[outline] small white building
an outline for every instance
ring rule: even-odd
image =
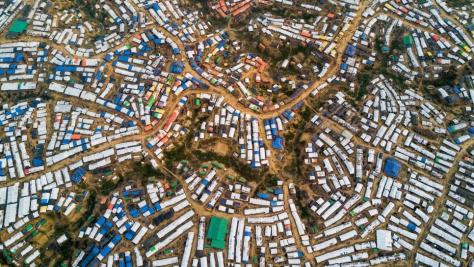
[[[385,230],[377,230],[376,233],[376,240],[377,248],[381,250],[390,251],[392,251],[392,247],[393,239],[392,241],[391,231]]]

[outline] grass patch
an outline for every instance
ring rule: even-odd
[[[303,219],[307,219],[311,218],[310,214],[306,205],[302,205],[301,203],[304,199],[302,197],[301,192],[298,186],[295,186],[296,194],[297,201],[295,203],[301,213],[301,218]]]
[[[68,240],[59,246],[56,252],[60,255],[58,262],[62,262],[71,260],[73,255],[74,255],[74,251],[76,247],[76,242],[71,239],[68,239]]]
[[[312,108],[316,110],[316,111],[323,107],[327,102],[330,97],[336,93],[338,91],[331,89],[327,90],[322,91],[324,92],[319,92],[317,96],[310,99]]]
[[[82,215],[76,222],[74,222],[73,228],[73,232],[77,232],[78,229],[82,227],[89,217],[90,216],[92,215],[96,204],[97,204],[96,198],[97,194],[94,189],[88,194],[90,194],[87,200],[86,206],[87,210]]]
[[[192,152],[192,156],[202,162],[209,161],[217,161],[223,164],[228,167],[232,167],[233,170],[240,176],[249,181],[254,181],[256,182],[261,181],[267,171],[266,168],[254,169],[248,164],[234,158],[229,155],[223,156],[213,152],[204,152],[197,150]]]
[[[450,6],[455,7],[459,7],[466,6],[466,5],[470,6],[471,1],[467,0],[450,0],[446,1],[448,2]]]
[[[269,174],[270,175],[267,175],[264,181],[264,185],[267,187],[276,187],[278,184],[278,178]]]
[[[141,164],[141,162],[134,162],[133,168],[133,172],[136,174],[142,175],[145,176],[160,176],[164,174],[160,171],[161,170],[155,169],[149,164]]]
[[[345,90],[346,93],[352,98],[356,101],[360,101],[364,95],[365,96],[368,92],[368,90],[367,88],[369,84],[371,79],[371,75],[367,74],[357,74],[357,78],[360,83],[359,87],[355,90],[353,91],[349,90]]]
[[[285,149],[290,153],[294,153],[294,155],[288,157],[290,160],[283,170],[287,173],[295,178],[303,178],[303,173],[301,167],[303,163],[300,156],[302,156],[301,147],[306,142],[300,142],[301,136],[304,131],[304,124],[301,128],[298,124],[295,128],[297,133],[289,132],[285,137]]]
[[[186,155],[186,147],[182,145],[178,145],[174,147],[171,150],[164,152],[165,163],[165,167],[170,170],[172,170],[174,162],[184,159]]]
[[[453,86],[455,85],[459,75],[454,72],[454,71],[451,70],[447,72],[443,72],[439,74],[439,78],[437,79],[428,79],[424,80],[424,84],[427,85],[432,85],[436,87],[438,87],[448,85]]]
[[[108,195],[118,187],[124,180],[123,176],[119,175],[119,180],[115,183],[113,180],[109,179],[104,179],[101,183],[101,185],[99,189],[98,189],[101,194],[104,195]]]

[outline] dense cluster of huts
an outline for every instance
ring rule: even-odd
[[[266,13],[250,20],[247,29],[284,42],[297,41],[313,47],[312,56],[324,62],[321,68],[311,66],[318,81],[295,81],[280,75],[277,80],[266,77],[269,65],[257,52],[246,52],[243,42],[232,39],[225,29],[211,30],[211,23],[202,21],[202,12],[182,8],[177,1],[150,2],[119,0],[108,3],[100,0],[94,7],[105,14],[110,25],[92,42],[99,26],[86,20],[79,9],[59,10],[52,3],[36,0],[30,6],[18,0],[4,3],[0,15],[0,30],[5,29],[22,12],[23,21],[29,24],[26,35],[36,40],[0,43],[0,91],[4,94],[22,94],[36,90],[44,83],[46,92],[61,99],[47,101],[41,98],[1,105],[0,125],[3,129],[0,156],[0,221],[4,238],[0,248],[10,263],[35,266],[40,261],[40,248],[34,243],[40,228],[47,223],[43,213],[59,213],[68,219],[80,211],[88,192],[78,192],[76,185],[85,179],[87,172],[115,181],[113,165],[145,155],[154,168],[178,138],[189,131],[180,118],[189,115],[185,105],[201,106],[199,112],[211,115],[193,133],[195,142],[214,136],[235,140],[240,152],[235,155],[255,168],[270,164],[272,150],[283,150],[285,125],[294,118],[303,105],[300,99],[305,93],[317,98],[326,87],[343,83],[354,89],[359,67],[374,64],[391,45],[395,28],[406,27],[409,31],[403,39],[404,52],[393,56],[390,71],[401,74],[406,80],[435,77],[452,65],[458,68],[472,59],[470,8],[454,9],[441,1],[430,1],[417,5],[409,1],[373,1],[362,11],[358,0],[328,1],[329,5],[345,8],[346,12],[323,14],[324,0],[307,4],[277,0],[272,4],[320,13],[313,21],[282,19]],[[431,101],[412,89],[399,90],[389,78],[381,75],[370,80],[368,95],[359,111],[351,105],[344,93],[339,92],[327,103],[322,113],[311,118],[315,131],[305,148],[305,168],[309,170],[308,184],[318,195],[305,193],[307,211],[319,221],[318,226],[308,225],[302,215],[295,183],[281,181],[264,193],[242,179],[235,181],[224,173],[218,162],[195,171],[182,162],[175,169],[183,170],[181,182],[149,181],[143,188],[128,186],[104,198],[100,217],[92,216],[78,232],[56,236],[53,241],[58,247],[71,238],[84,239],[87,246],[74,255],[71,266],[202,266],[283,265],[372,266],[407,260],[428,266],[462,266],[474,249],[468,242],[474,241],[472,225],[474,152],[464,156],[463,144],[471,140],[474,132],[466,118],[450,118]],[[449,102],[461,99],[473,102],[472,77],[466,76],[458,86],[435,88]],[[210,6],[223,18],[237,17],[257,4],[249,1],[221,1]],[[253,85],[270,84],[267,95],[278,94],[282,84],[290,86],[294,93],[277,104],[263,97]],[[343,61],[333,73],[335,63],[329,59],[338,56],[338,46],[343,46]],[[375,50],[375,39],[384,34],[381,51]],[[274,116],[260,120],[257,112],[274,112]],[[342,42],[351,28],[356,29],[348,42]],[[216,214],[204,216],[198,212],[201,207]],[[285,58],[278,67],[285,69],[291,63]],[[434,213],[440,201],[445,213]],[[197,92],[190,104],[189,91]],[[141,133],[151,133],[145,141]]]

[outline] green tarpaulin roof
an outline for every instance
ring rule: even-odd
[[[230,231],[227,230],[228,220],[222,218],[216,217],[213,216],[211,219],[209,229],[207,234],[207,238],[212,240],[211,243],[211,247],[217,248],[220,249],[224,249],[226,244],[225,239],[226,234]]]
[[[403,41],[405,45],[409,45],[413,44],[413,40],[411,36],[405,36],[403,39]]]
[[[18,20],[15,20],[9,30],[10,32],[21,33],[28,27],[28,23],[24,21]]]

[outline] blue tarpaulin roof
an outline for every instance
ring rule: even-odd
[[[348,56],[354,57],[352,56],[354,56],[356,51],[356,47],[352,45],[348,45],[345,51],[345,54]]]
[[[71,180],[76,183],[79,183],[84,175],[86,174],[86,171],[80,167],[79,168],[78,167],[72,176],[71,175]]]
[[[39,166],[43,166],[44,164],[42,159],[40,158],[34,158],[33,161],[33,166],[35,167]]]
[[[273,148],[281,150],[283,149],[283,138],[279,136],[276,136],[273,142],[272,143],[272,148]]]
[[[402,165],[399,161],[392,158],[388,158],[386,161],[386,164],[384,170],[385,173],[395,178],[398,178],[400,170]]]

